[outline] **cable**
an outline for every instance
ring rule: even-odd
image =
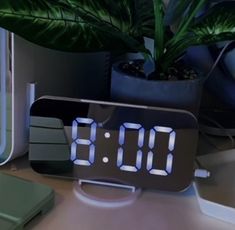
[[[199,116],[203,119],[210,122],[223,131],[230,140],[231,142],[231,148],[234,148],[235,146],[234,138],[232,136],[225,127],[223,127],[220,123],[213,119],[205,115],[200,114]],[[220,148],[212,141],[211,141],[209,137],[208,137],[200,126],[200,123],[199,125],[199,131],[208,141],[208,142],[219,150],[224,150]]]

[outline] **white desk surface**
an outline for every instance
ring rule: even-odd
[[[118,230],[134,229],[143,230],[181,230],[185,229],[196,230],[235,230],[235,225],[230,224],[205,215],[201,212],[192,186],[186,191],[182,193],[171,193],[155,191],[144,191],[140,197],[131,205],[119,208],[104,208],[92,206],[84,203],[77,199],[73,191],[74,184],[72,181],[42,176],[34,172],[30,167],[26,156],[15,160],[0,168],[0,172],[6,172],[13,175],[51,186],[56,191],[55,204],[53,209],[45,215],[38,218],[28,225],[27,229],[40,230],[47,230],[51,229],[62,230],[105,230],[103,229]]]

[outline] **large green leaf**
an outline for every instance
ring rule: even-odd
[[[209,9],[207,13],[199,19],[197,23],[191,28],[190,32],[194,34],[191,35],[194,36],[196,45],[203,44],[209,44],[221,41],[231,40],[235,40],[235,2],[233,1],[226,1],[217,4]]]
[[[134,2],[132,0],[118,1],[108,4],[108,0],[16,0],[1,0],[0,9],[0,26],[17,34],[34,43],[55,49],[77,52],[98,51],[144,51],[142,34],[138,33],[133,22],[134,12],[130,10],[131,6]]]
[[[119,0],[115,1],[105,0],[66,0],[59,0],[57,1],[63,5],[68,5],[74,9],[80,10],[80,13],[83,9],[85,13],[91,15],[100,20],[105,21],[120,29],[129,33],[136,36],[153,36],[154,26],[153,1],[149,0]]]
[[[83,14],[96,19],[96,20],[105,22],[124,31],[132,30],[131,26],[133,22],[133,16],[134,2],[136,1],[130,0],[114,1],[110,2],[110,0],[58,0],[57,2],[62,6],[65,8],[73,9],[74,12],[79,12],[79,14]]]

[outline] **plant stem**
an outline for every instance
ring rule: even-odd
[[[164,4],[162,0],[153,0],[154,9],[155,23],[155,32],[154,36],[155,40],[154,49],[154,56],[155,62],[159,61],[164,51],[164,24],[163,20],[164,14]]]

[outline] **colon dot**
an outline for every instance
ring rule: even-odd
[[[105,132],[104,136],[106,137],[104,138],[110,138],[110,133],[109,132]]]
[[[105,163],[108,163],[109,160],[108,157],[103,157],[102,161]]]

